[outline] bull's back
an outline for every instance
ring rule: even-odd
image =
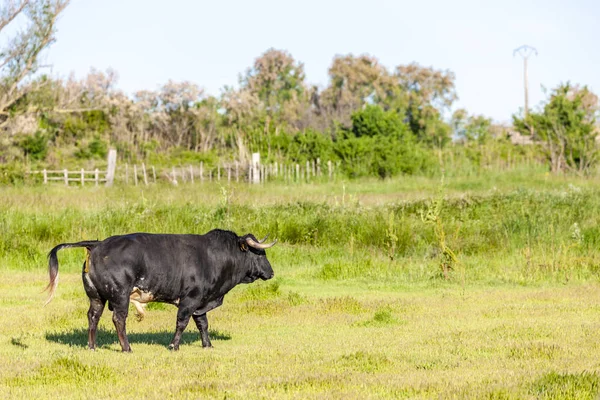
[[[132,234],[109,237],[92,251],[92,264],[90,274],[94,280],[100,284],[118,286],[124,289],[130,289],[135,286],[167,297],[180,295],[185,277],[196,274],[199,267],[198,260],[199,255],[202,251],[202,235],[186,235],[134,233]]]

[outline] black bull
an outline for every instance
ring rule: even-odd
[[[84,288],[90,301],[88,316],[88,345],[90,349],[95,349],[97,326],[107,301],[113,313],[113,320],[121,347],[124,352],[132,351],[125,331],[130,299],[142,303],[156,301],[174,304],[178,307],[176,329],[169,348],[178,351],[181,335],[192,317],[200,332],[203,347],[210,347],[206,313],[222,304],[224,295],[240,283],[250,283],[258,279],[267,280],[275,275],[264,251],[276,243],[265,244],[250,233],[241,237],[230,231],[214,230],[204,235],[188,235],[139,233],[110,237],[102,241],[86,241],[60,244],[49,252],[49,297],[46,304],[51,300],[58,284],[58,264],[57,253],[61,248],[84,247],[88,250],[82,274]]]

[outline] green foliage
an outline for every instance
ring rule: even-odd
[[[18,141],[20,149],[21,148],[25,156],[33,160],[42,160],[45,158],[48,151],[48,139],[46,135],[39,130],[33,135],[28,135],[24,137]]]
[[[561,85],[553,90],[548,101],[545,105],[542,112],[529,113],[526,119],[513,116],[513,123],[516,129],[525,134],[533,133],[543,144],[547,158],[553,173],[568,170],[583,174],[588,173],[593,166],[597,164],[599,152],[596,142],[597,131],[596,118],[598,112],[597,97],[585,87],[581,89],[568,83]]]
[[[192,151],[179,147],[175,147],[170,149],[167,153],[149,152],[147,160],[149,164],[165,165],[169,166],[176,165],[190,165],[190,164],[198,166],[202,161],[207,169],[208,168],[217,165],[219,159],[217,154],[213,151],[200,153]]]
[[[459,262],[455,253],[448,245],[446,241],[446,233],[442,216],[442,212],[444,207],[443,186],[438,197],[430,202],[426,210],[421,210],[420,212],[421,220],[426,224],[430,224],[434,226],[434,232],[436,240],[437,251],[440,253],[439,260],[440,272],[445,279],[449,279],[449,274]]]
[[[100,159],[105,159],[108,153],[108,147],[107,143],[103,141],[100,137],[97,136],[86,145],[80,145],[75,155],[78,159],[89,159],[93,158]]]
[[[98,110],[92,110],[70,115],[62,122],[63,131],[67,138],[77,138],[79,139],[84,138],[89,135],[102,135],[110,129],[110,125],[108,117],[104,111]]]
[[[13,184],[23,183],[26,179],[26,168],[24,164],[20,163],[13,162],[13,163],[0,164],[0,184],[8,184],[15,185]]]
[[[334,150],[341,161],[344,172],[350,177],[369,176],[377,176],[383,179],[399,174],[413,174],[426,171],[430,162],[426,153],[415,143],[406,126],[395,111],[384,111],[378,106],[370,105],[352,115],[352,127],[348,130],[342,129],[336,140]]]
[[[351,118],[352,122],[351,130],[355,137],[359,138],[364,136],[369,137],[373,137],[377,136],[384,137],[390,137],[399,140],[403,140],[407,135],[408,128],[402,121],[397,112],[393,111],[384,111],[380,106],[374,105],[367,105],[366,107],[352,114]]]
[[[310,129],[295,134],[287,150],[287,154],[289,159],[295,162],[303,163],[307,161],[311,161],[319,158],[322,162],[326,160],[334,160],[333,146],[333,142],[330,136]]]
[[[479,116],[467,115],[467,112],[463,109],[459,109],[453,113],[451,125],[454,131],[454,135],[461,140],[468,143],[475,143],[482,145],[492,139],[491,128],[492,123],[491,119],[480,115]]]

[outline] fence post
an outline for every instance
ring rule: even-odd
[[[259,169],[260,163],[260,153],[253,153],[252,156],[252,179],[253,177],[252,183],[256,184],[260,183],[260,173]]]
[[[82,167],[81,172],[81,186],[84,186],[84,170]]]
[[[298,182],[299,182],[300,178],[300,167],[298,163],[296,163],[296,174],[295,179],[296,177],[295,181]]]
[[[156,173],[155,168],[154,166],[150,167],[152,168],[153,176],[153,182],[156,183]]]
[[[117,156],[117,152],[114,148],[109,150],[108,159],[108,166],[106,178],[107,179],[106,184],[106,186],[112,186],[114,181],[115,175]]]
[[[47,184],[48,179],[47,178],[47,171],[45,168],[43,171],[43,179],[44,179],[43,183],[46,184]]]
[[[172,183],[175,185],[179,184],[178,183],[176,178],[176,174],[175,167],[172,167]]]
[[[69,186],[67,185],[69,185],[68,180],[68,173],[67,169],[65,169],[63,170],[65,185]]]
[[[229,163],[227,166],[227,176],[228,184],[230,183],[231,179],[231,166]]]
[[[134,180],[135,186],[139,185],[138,184],[137,173],[137,165],[134,165],[134,172],[133,170]]]
[[[97,167],[94,172],[95,185],[98,186],[99,184],[99,170]]]
[[[189,165],[190,175],[192,185],[193,183],[194,185],[194,178],[193,169],[192,165]]]
[[[310,163],[307,159],[306,166],[306,182],[309,182],[310,180]]]
[[[235,161],[236,177],[236,182],[239,182],[239,165],[237,161]]]
[[[145,163],[142,163],[143,176],[145,185],[147,186],[148,184],[148,182],[146,170]]]
[[[201,160],[200,165],[200,181],[203,182],[203,163]]]
[[[221,170],[220,164],[218,164],[217,169],[218,174],[217,176],[217,180],[220,181],[221,173],[220,174]]]

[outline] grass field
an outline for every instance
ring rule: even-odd
[[[0,190],[0,378],[0,398],[148,398],[387,398],[596,399],[600,391],[600,282],[600,222],[600,184],[592,179],[552,177],[537,169],[449,179],[401,178],[390,181],[339,182],[317,185],[221,186],[217,184],[123,188],[6,187]],[[82,250],[63,250],[60,254],[61,281],[54,301],[42,308],[47,277],[46,254],[55,244],[136,231],[202,233],[215,227],[261,236],[271,231],[281,242],[267,253],[277,276],[270,281],[238,286],[225,299],[224,305],[208,314],[214,349],[203,350],[193,323],[187,329],[179,353],[166,350],[174,332],[176,308],[154,302],[143,322],[129,317],[128,328],[133,354],[122,354],[108,310],[101,318],[97,352],[86,351],[88,303],[80,280]]]

